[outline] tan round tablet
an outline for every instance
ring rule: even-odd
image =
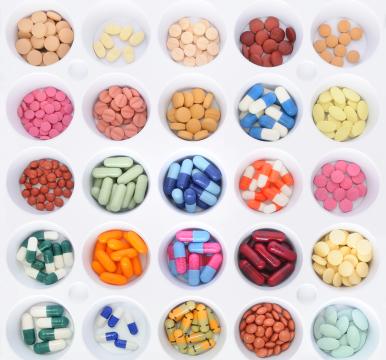
[[[70,46],[67,44],[62,44],[64,43],[60,44],[56,52],[58,56],[60,59],[64,57],[68,52],[70,50]]]
[[[45,23],[47,27],[47,33],[48,37],[50,35],[55,35],[56,33],[56,27],[54,23],[52,22],[47,22]]]
[[[219,52],[219,46],[217,42],[210,42],[207,47],[207,51],[209,55],[216,56]]]
[[[39,50],[44,48],[44,38],[37,38],[33,36],[32,36],[30,40],[33,48]]]
[[[194,135],[193,139],[197,141],[202,140],[208,137],[209,136],[209,132],[206,130],[202,130],[198,132],[194,134]]]
[[[167,120],[170,122],[176,122],[175,115],[175,113],[176,109],[174,108],[170,108],[167,112],[166,117],[167,115]]]
[[[341,44],[338,44],[334,49],[334,54],[339,57],[344,57],[346,53],[346,51],[347,51],[345,46]]]
[[[32,49],[32,45],[29,39],[20,39],[18,40],[17,40],[15,45],[16,49],[19,54],[24,55],[28,54],[31,49]]]
[[[204,101],[206,95],[204,90],[200,88],[195,88],[193,89],[192,90],[193,97],[194,99],[194,103],[197,104],[202,104]]]
[[[70,44],[73,42],[74,36],[72,29],[68,28],[64,28],[60,30],[58,34],[59,38],[59,40],[63,43]]]
[[[42,23],[37,23],[35,24],[34,24],[31,31],[33,36],[37,37],[38,38],[43,38],[47,33],[47,28],[46,24]]]
[[[213,107],[208,109],[205,112],[205,117],[208,118],[214,119],[215,121],[219,121],[221,116],[221,113],[219,109]]]
[[[204,107],[200,104],[194,104],[189,108],[191,115],[192,118],[199,119],[203,118],[205,111]]]
[[[17,24],[18,28],[19,31],[23,33],[27,33],[32,31],[33,23],[31,19],[27,18],[22,18],[24,19],[19,20]]]
[[[181,36],[182,30],[181,26],[178,24],[172,24],[169,28],[168,32],[171,37],[178,38]]]
[[[175,131],[184,130],[186,129],[186,125],[184,123],[176,122],[172,122],[174,123],[169,123],[169,125],[170,129]]]
[[[349,32],[351,28],[351,24],[348,20],[344,19],[343,19],[338,22],[338,29],[341,33],[345,33]]]
[[[323,52],[326,48],[327,47],[326,42],[324,39],[320,39],[322,40],[318,40],[314,42],[314,49],[319,53]]]
[[[175,113],[175,117],[178,122],[187,123],[191,118],[191,113],[189,109],[185,107],[181,107],[177,109]]]
[[[196,59],[193,57],[186,56],[183,60],[183,64],[186,66],[188,66],[192,67],[196,65]]]
[[[58,48],[60,44],[58,37],[50,35],[51,36],[46,37],[44,41],[44,47],[49,51],[56,51]]]
[[[206,37],[202,36],[197,38],[196,43],[197,48],[201,50],[206,50],[209,43],[209,41]]]
[[[358,27],[354,27],[354,29],[353,27],[350,33],[350,35],[352,39],[353,40],[357,41],[361,39],[363,35],[363,31],[362,29]]]
[[[339,44],[341,44],[345,46],[349,45],[351,41],[351,37],[349,33],[344,33],[340,34],[338,38]]]
[[[180,92],[175,92],[172,97],[172,104],[174,108],[178,108],[183,106],[185,101],[184,94]]]
[[[179,41],[178,39],[173,37],[169,37],[167,41],[167,48],[170,50],[172,50],[179,47]]]
[[[188,31],[186,31],[181,34],[181,42],[186,45],[187,44],[189,44],[193,42],[193,33]]]
[[[194,104],[194,100],[192,92],[188,91],[186,91],[183,93],[184,99],[184,106],[189,108]]]
[[[334,35],[329,35],[326,39],[326,43],[328,47],[333,48],[338,44],[338,38]]]
[[[50,65],[55,63],[59,61],[59,59],[58,55],[54,52],[49,51],[49,52],[44,53],[43,58],[43,63],[46,65]]]
[[[186,130],[193,134],[194,134],[201,130],[201,123],[198,119],[194,118],[191,118],[186,124]]]
[[[180,47],[176,48],[171,51],[171,55],[172,59],[178,62],[183,60],[184,58],[184,52]]]
[[[346,56],[347,59],[350,63],[355,64],[359,62],[360,60],[360,54],[359,52],[355,50],[352,50],[348,52]]]
[[[211,93],[207,93],[204,99],[203,103],[203,107],[206,109],[210,108],[210,106],[211,106],[214,99],[214,95]]]
[[[217,39],[218,37],[218,30],[212,26],[211,26],[206,30],[205,35],[205,37],[209,40],[213,41]]]
[[[212,119],[213,118],[205,117],[201,122],[202,129],[206,130],[210,132],[214,132],[217,128],[218,124],[216,120]]]
[[[321,24],[318,29],[319,35],[323,37],[328,37],[331,33],[331,29],[330,25],[326,24]]]
[[[37,11],[37,12],[32,13],[31,18],[32,22],[36,24],[37,23],[43,23],[47,21],[47,16],[45,12],[41,11]]]
[[[26,32],[22,32],[18,31],[17,36],[18,39],[29,39],[33,36],[32,35],[29,31],[28,33]]]
[[[42,59],[43,57],[40,51],[33,49],[27,54],[26,59],[27,60],[29,64],[36,66],[40,65],[42,63]]]
[[[60,31],[61,30],[65,28],[71,28],[71,27],[67,21],[62,20],[62,21],[57,22],[55,26],[56,26],[56,30],[58,34]]]
[[[56,12],[52,11],[47,11],[47,13],[46,13],[48,18],[53,20],[57,22],[61,20],[62,19],[61,15]]]
[[[330,63],[333,65],[340,67],[342,67],[344,64],[344,58],[339,56],[334,56],[336,57],[333,57]]]
[[[184,54],[189,57],[193,57],[196,53],[196,49],[197,51],[196,45],[192,44],[187,44],[184,48]]]
[[[193,33],[198,36],[201,36],[205,34],[206,28],[205,24],[201,22],[198,22],[193,25]]]
[[[178,131],[177,136],[185,140],[192,140],[193,138],[193,134],[191,132],[182,130],[180,131]]]
[[[178,23],[183,31],[185,31],[191,26],[191,22],[190,22],[189,18],[185,17],[186,18],[181,18],[178,22]]]
[[[200,54],[196,56],[196,66],[199,66],[206,65],[210,60],[206,52],[201,54]]]

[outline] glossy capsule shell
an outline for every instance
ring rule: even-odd
[[[191,243],[189,242],[199,242],[199,243],[203,242],[207,242],[210,238],[210,234],[208,231],[202,230],[181,230],[176,233],[176,238],[178,241]]]

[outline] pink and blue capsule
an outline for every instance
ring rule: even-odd
[[[273,129],[258,127],[253,127],[249,130],[248,134],[252,137],[259,140],[268,141],[276,141],[280,138],[280,134],[278,130]]]
[[[117,338],[114,342],[115,347],[122,349],[131,350],[129,351],[134,351],[138,349],[138,344],[132,341],[129,341]]]
[[[176,206],[181,209],[184,209],[184,195],[182,190],[178,188],[175,188],[172,192],[171,196]]]
[[[259,118],[259,122],[260,126],[261,126],[268,129],[272,129],[278,131],[280,135],[280,137],[284,137],[288,134],[288,130],[285,126],[280,123],[280,121],[276,121],[270,117],[266,115],[263,115],[263,116]]]
[[[120,320],[121,316],[122,316],[124,311],[123,310],[121,307],[117,307],[113,312],[108,320],[108,322],[107,323],[110,328],[112,328],[116,326]]]
[[[176,233],[176,239],[181,242],[187,243],[196,242],[202,243],[203,242],[207,242],[210,238],[210,234],[208,231],[202,230],[181,230]]]
[[[98,317],[96,321],[96,325],[99,327],[100,327],[104,326],[106,322],[110,317],[113,311],[112,307],[108,306],[105,306],[98,315]]]
[[[203,172],[212,180],[217,182],[221,180],[222,177],[221,172],[216,166],[203,157],[198,155],[197,155],[193,157],[193,163],[195,167]]]
[[[193,161],[190,159],[184,159],[182,163],[180,169],[180,171],[177,178],[177,188],[183,190],[188,189],[191,178],[191,176],[193,168]]]
[[[172,275],[177,276],[178,274],[177,275],[176,265],[174,257],[173,246],[172,244],[169,244],[167,249],[168,259],[168,265],[169,269],[172,274]]]
[[[190,243],[188,247],[188,248],[191,253],[206,254],[213,254],[220,253],[222,249],[220,244],[216,242],[207,242],[205,243]]]
[[[248,111],[250,105],[264,94],[264,87],[260,84],[256,84],[249,88],[246,94],[242,99],[239,104],[239,110],[242,111]]]
[[[187,261],[186,256],[185,246],[183,243],[176,241],[173,245],[173,253],[175,261],[177,274],[185,274],[187,270]]]
[[[185,190],[184,191],[184,196],[185,210],[189,213],[195,213],[196,211],[196,193],[193,189],[189,188]]]
[[[127,327],[131,335],[135,335],[138,334],[138,327],[131,313],[126,313],[125,316],[126,314]]]
[[[197,200],[197,205],[199,200],[200,201],[207,205],[209,207],[210,207],[214,206],[217,202],[217,200],[218,200],[216,196],[212,194],[207,191],[202,189],[194,184],[190,184],[192,185],[190,187],[196,192]]]
[[[189,255],[188,262],[189,263],[188,270],[188,284],[191,286],[196,286],[200,284],[200,263],[201,263],[200,259],[200,255],[193,253]]]
[[[200,171],[196,169],[194,169],[192,173],[192,177],[193,183],[197,185],[203,189],[211,193],[216,196],[220,194],[221,190],[221,187],[216,183],[208,178],[205,174]]]
[[[221,266],[223,258],[224,257],[220,254],[214,254],[209,260],[207,264],[203,269],[200,275],[200,278],[201,282],[205,283],[209,283],[214,277],[218,271]]]
[[[111,342],[116,340],[117,338],[118,340],[118,333],[116,332],[104,332],[97,334],[96,339],[99,342]]]
[[[291,117],[281,111],[276,107],[272,106],[269,106],[265,111],[266,115],[267,115],[278,122],[282,125],[286,127],[287,129],[291,129],[293,128],[295,124],[295,120]]]
[[[248,113],[248,114],[241,118],[240,123],[241,127],[245,129],[253,128],[251,127],[259,120],[255,114]]]
[[[253,114],[257,114],[266,109],[275,103],[277,99],[276,96],[273,92],[271,92],[264,95],[249,105],[249,112]]]
[[[288,115],[293,117],[297,114],[298,110],[297,106],[295,102],[288,93],[286,89],[284,87],[278,86],[274,91],[275,94],[280,104],[284,110]]]
[[[173,162],[170,166],[168,170],[167,174],[164,180],[163,189],[164,193],[167,195],[171,195],[172,192],[175,188],[177,183],[177,179],[180,172],[180,168],[181,168],[180,164]]]

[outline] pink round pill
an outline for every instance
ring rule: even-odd
[[[344,179],[339,185],[341,188],[346,190],[350,189],[353,185],[353,183],[350,177],[346,176],[345,175]]]
[[[44,110],[46,114],[51,114],[55,112],[55,108],[54,108],[53,104],[47,104],[44,106]]]
[[[328,176],[326,177],[330,177],[331,174],[334,170],[334,166],[332,164],[328,163],[322,166],[322,171],[323,175]]]
[[[342,182],[344,178],[344,174],[343,171],[339,170],[335,170],[331,173],[331,177],[330,177],[333,182],[338,184]]]
[[[313,181],[314,185],[315,185],[320,188],[323,187],[325,187],[327,185],[327,181],[328,181],[327,177],[321,174],[315,176]]]
[[[359,196],[362,197],[366,196],[367,192],[367,187],[366,185],[362,183],[362,184],[357,185],[356,188],[359,192]]]
[[[52,98],[53,97],[54,97],[57,91],[56,88],[52,87],[46,87],[45,90],[45,92],[47,96]]]
[[[327,199],[328,197],[328,191],[324,188],[317,188],[314,193],[315,198],[320,201],[323,201]]]
[[[358,189],[353,187],[349,189],[346,194],[347,199],[351,201],[355,201],[360,197],[360,193]]]
[[[34,119],[35,115],[34,111],[30,110],[26,110],[28,111],[25,111],[24,116],[26,119],[30,120]]]
[[[26,95],[23,99],[23,101],[27,104],[28,104],[32,103],[35,99],[34,95],[32,94],[34,93],[30,93]]]
[[[335,164],[335,169],[337,170],[341,170],[339,171],[345,172],[348,165],[346,161],[342,160],[337,160]]]
[[[344,213],[351,212],[353,208],[353,202],[346,198],[339,202],[339,206],[340,210]]]
[[[45,101],[47,98],[46,94],[43,89],[38,89],[33,92],[36,100],[38,100],[40,102]]]
[[[326,210],[331,211],[333,211],[336,207],[337,206],[337,202],[333,199],[332,198],[328,198],[323,202],[323,206]]]
[[[328,192],[333,193],[339,186],[340,185],[333,182],[330,179],[327,183],[326,188]]]
[[[341,188],[338,188],[333,192],[333,196],[336,201],[340,201],[344,199],[346,196],[346,192],[345,190]]]
[[[349,163],[347,167],[347,172],[351,177],[356,176],[361,172],[361,170],[360,166],[355,163]]]
[[[66,95],[61,91],[57,91],[55,95],[55,99],[58,101],[64,101],[66,99]]]
[[[360,184],[364,182],[366,177],[365,178],[365,174],[361,171],[356,176],[352,176],[351,178],[354,184]]]

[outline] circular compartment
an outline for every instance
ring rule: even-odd
[[[252,308],[257,305],[270,303],[278,305],[289,313],[293,320],[295,325],[295,335],[288,349],[282,352],[278,355],[273,357],[274,359],[283,360],[291,358],[296,356],[302,342],[303,332],[303,323],[297,311],[288,303],[277,298],[263,297],[265,298],[259,298],[258,301],[251,304],[247,307],[243,309],[241,314],[236,324],[235,329],[235,337],[238,345],[241,351],[246,358],[253,360],[258,358],[256,354],[248,349],[245,345],[240,336],[240,326],[243,319],[243,315]]]
[[[23,172],[30,162],[39,159],[54,159],[65,165],[69,163],[65,157],[60,153],[53,149],[44,147],[35,147],[24,151],[18,155],[12,163],[8,170],[7,177],[7,186],[8,192],[15,203],[17,205],[21,208],[33,214],[46,214],[51,212],[40,211],[28,204],[21,194],[21,187],[19,181],[19,179]],[[73,176],[73,171],[69,167],[69,171]],[[69,199],[63,202],[65,205]],[[54,210],[57,211],[61,209],[59,208]]]
[[[173,338],[174,334],[171,334],[171,330],[176,327],[176,322],[173,320],[167,324],[170,331],[170,336],[166,330],[165,321],[172,319],[169,316],[173,310],[182,305],[189,303],[189,308],[195,310],[196,307],[200,305],[204,305],[204,307],[212,309],[213,317],[214,321],[212,321],[208,331],[203,333],[212,337],[210,339],[204,340],[204,345],[208,345],[210,340],[212,347],[202,353],[198,353],[195,355],[200,355],[200,359],[206,360],[213,359],[221,350],[225,342],[226,332],[224,318],[212,304],[205,300],[195,298],[193,299],[181,299],[179,303],[169,309],[167,313],[162,316],[159,331],[159,338],[165,350],[171,358],[178,360],[185,359],[190,355],[194,355],[195,354],[184,353],[179,351],[177,346],[170,343],[169,338]],[[191,328],[196,324],[191,324],[194,325],[188,328],[188,335],[198,332],[193,330],[201,330],[200,326],[198,326],[193,329]],[[187,350],[194,352],[192,345],[186,347],[193,350]],[[200,311],[207,311],[204,309],[200,306]],[[188,309],[185,313],[190,313]]]
[[[224,250],[217,238],[212,232],[200,227],[185,227],[173,232],[167,236],[165,243],[161,245],[159,260],[161,269],[172,282],[182,286],[184,288],[189,289],[192,287],[203,286],[211,284],[220,276],[225,267],[224,260]],[[182,262],[182,266],[186,268],[184,273],[177,273],[176,262],[173,246],[176,243],[183,246],[177,246],[175,251],[180,252],[182,249],[185,253]]]
[[[320,83],[314,96],[313,96],[310,108],[312,118],[314,119],[313,109],[315,104],[318,100],[320,94],[328,90],[332,87],[340,87],[338,88],[346,87],[355,91],[368,106],[368,115],[363,133],[356,137],[350,138],[349,141],[358,141],[367,138],[371,131],[376,127],[379,116],[379,99],[375,90],[367,80],[352,74],[341,74],[325,79]],[[315,124],[317,130],[328,138],[322,131],[317,128]]]
[[[314,194],[316,187],[313,182],[315,177],[320,171],[323,165],[327,163],[334,163],[339,160],[343,160],[347,162],[358,164],[365,176],[365,186],[367,187],[367,191],[363,197],[354,203],[352,211],[345,212],[345,213],[336,208],[332,211],[326,210],[332,214],[343,216],[354,215],[368,208],[377,197],[379,189],[379,174],[377,169],[373,162],[366,156],[362,153],[358,151],[350,149],[343,149],[331,152],[324,156],[322,160],[316,166],[311,178],[311,190]]]
[[[236,266],[243,278],[247,280],[249,284],[260,286],[266,289],[278,289],[286,286],[294,280],[300,271],[303,262],[300,241],[294,233],[288,229],[274,224],[267,224],[251,231],[244,235],[239,245],[235,258]],[[277,269],[271,268],[265,259],[253,247],[258,244],[262,245],[267,249],[267,245],[274,248],[272,253],[268,251],[268,256],[275,261],[279,260],[281,263]],[[257,284],[246,275],[251,272],[262,281]],[[282,273],[287,273],[277,284],[275,281],[276,277]],[[263,260],[262,264],[255,264],[255,259]],[[287,249],[286,254],[278,255],[283,249]],[[240,261],[243,260],[244,272],[240,267]],[[276,276],[272,275],[277,272]]]
[[[90,233],[86,240],[83,250],[82,258],[84,267],[89,276],[99,284],[110,289],[115,288],[120,285],[127,286],[132,286],[144,277],[150,262],[150,255],[145,242],[140,245],[142,249],[147,249],[138,255],[140,256],[135,256],[135,252],[131,250],[130,256],[137,259],[135,265],[137,269],[140,262],[141,267],[141,274],[135,275],[134,273],[131,278],[125,275],[126,279],[125,283],[114,285],[112,283],[108,283],[104,280],[100,279],[99,275],[96,271],[100,267],[93,267],[95,247],[98,242],[98,237],[109,230],[128,231],[134,232],[137,236],[143,239],[140,232],[138,232],[135,228],[129,227],[127,223],[113,221],[115,222],[109,222],[102,225],[97,228]],[[118,261],[114,261],[114,265],[117,266]],[[98,248],[103,251],[103,246]],[[107,239],[106,233],[104,236]],[[133,266],[134,264],[130,261]]]
[[[175,208],[190,214],[198,214],[206,211],[214,207],[219,201],[224,189],[224,181],[221,169],[212,161],[207,156],[196,154],[194,155],[189,155],[178,158],[167,165],[167,168],[160,174],[163,174],[160,180],[160,185],[161,191],[166,200]],[[193,182],[193,175],[195,179]]]
[[[377,258],[373,255],[377,253],[374,249],[374,237],[366,231],[363,227],[353,224],[343,224],[345,223],[332,226],[325,230],[319,239],[315,244],[311,256],[311,260],[315,275],[325,284],[329,286],[341,287],[348,290],[350,287],[365,286],[373,279],[378,267],[378,263]],[[354,282],[352,284],[349,276],[345,276],[349,279],[342,282],[341,276],[332,283],[326,282],[329,279],[324,277],[322,271],[328,264],[333,270],[335,274],[340,274],[339,267],[337,273],[334,266],[328,260],[327,255],[323,256],[327,249],[329,253],[333,250],[340,250],[343,254],[343,258],[341,262],[348,261],[354,266],[352,278]],[[366,254],[367,258],[364,255],[363,250],[360,256],[357,250],[358,241],[362,240],[356,235],[347,238],[351,234],[359,234],[363,239],[368,240],[370,247],[370,253]],[[357,270],[363,274],[359,278],[353,274],[357,274],[356,270],[359,263],[361,263]],[[333,236],[336,240],[334,242],[328,238],[331,232],[335,232]],[[326,265],[321,265],[325,262],[321,261],[326,260]],[[350,250],[350,253],[345,254],[343,253]],[[339,242],[341,236],[343,242]],[[322,242],[328,246],[319,244]],[[364,244],[359,245],[363,248]]]
[[[264,19],[264,20],[268,17],[273,16],[279,19],[281,27],[293,27],[296,33],[296,40],[293,45],[293,52],[285,58],[284,63],[289,62],[296,54],[302,42],[303,34],[303,30],[300,18],[292,6],[283,1],[279,0],[270,1],[269,6],[263,1],[259,0],[254,3],[243,11],[236,23],[235,30],[235,43],[237,48],[240,49],[240,36],[247,28],[250,21],[255,18]]]
[[[7,117],[11,125],[17,133],[28,139],[32,139],[31,135],[26,130],[20,120],[18,114],[18,108],[23,101],[24,96],[35,89],[47,87],[54,87],[64,92],[68,97],[70,101],[74,104],[74,101],[66,84],[58,77],[50,74],[30,74],[17,81],[9,93],[7,98],[6,105]],[[54,137],[53,141],[58,139]],[[75,112],[72,116],[74,116]]]
[[[315,334],[314,330],[317,325],[318,327],[317,318],[318,316],[331,306],[336,307],[340,309],[344,307],[354,308],[357,309],[363,313],[367,319],[369,324],[367,338],[365,343],[361,349],[351,356],[347,357],[351,360],[369,359],[377,347],[379,340],[379,335],[380,327],[378,318],[372,309],[360,301],[353,298],[339,298],[330,301],[317,311],[317,315],[311,326],[311,334],[312,340],[315,350],[322,359],[331,359],[331,356],[319,348],[316,342]]]
[[[326,4],[314,19],[311,29],[311,39],[314,40],[317,33],[319,25],[323,23],[327,23],[334,26],[335,33],[336,31],[337,33],[336,22],[342,19],[347,19],[352,20],[353,24],[360,26],[364,31],[364,37],[359,41],[354,43],[354,47],[361,49],[361,60],[359,64],[362,64],[370,58],[377,48],[381,38],[382,31],[382,27],[376,14],[364,4],[358,1],[344,0],[336,4]],[[345,62],[345,67],[351,67],[357,65]],[[326,63],[323,59],[317,56],[322,63]],[[344,17],[339,16],[344,15]]]
[[[164,14],[159,27],[159,39],[160,45],[166,55],[171,61],[175,62],[171,56],[167,46],[167,42],[169,30],[169,27],[183,18],[187,18],[195,22],[204,19],[210,22],[218,31],[219,43],[218,55],[208,62],[207,61],[199,62],[200,65],[196,64],[198,68],[207,64],[212,64],[217,58],[221,57],[221,51],[226,39],[225,27],[222,19],[219,19],[219,11],[210,2],[201,0],[197,1],[189,0],[184,0],[170,6]],[[184,65],[186,64],[180,63],[180,64]]]
[[[55,232],[59,234],[59,240],[52,241],[52,243],[60,243],[64,240],[69,238],[62,228],[58,227],[56,224],[44,222],[31,222],[16,230],[12,237],[7,250],[7,260],[10,271],[21,284],[36,289],[43,289],[48,286],[28,276],[24,270],[24,265],[21,261],[17,259],[17,254],[20,248],[23,244],[22,239],[28,239],[34,232],[43,230],[49,232]],[[66,256],[66,262],[64,268],[66,271],[65,277],[61,279],[61,283],[63,282],[72,270],[72,265],[70,265],[71,256]],[[57,259],[58,268],[62,269],[59,262],[62,261]],[[43,273],[47,273],[45,269],[42,269]],[[72,263],[74,254],[72,250]],[[59,283],[60,280],[54,283],[56,284]],[[55,286],[52,283],[50,286]]]
[[[126,87],[132,88],[138,91],[145,102],[147,114],[147,120],[150,119],[151,110],[149,105],[150,101],[148,96],[142,85],[129,75],[117,73],[106,75],[104,75],[98,78],[90,87],[85,94],[82,107],[84,117],[88,125],[94,134],[106,140],[111,140],[97,128],[93,112],[94,105],[98,100],[99,93],[107,88],[115,86]],[[145,131],[139,131],[141,137]],[[138,134],[133,137],[140,138]]]
[[[52,11],[61,15],[63,20],[67,22],[68,26],[73,30],[74,28],[71,18],[65,9],[59,4],[53,4],[49,0],[45,0],[34,3],[24,3],[15,10],[9,19],[6,26],[6,30],[8,42],[8,45],[12,53],[16,55],[17,58],[24,62],[24,60],[21,55],[17,52],[15,45],[18,38],[18,27],[17,25],[19,21],[24,18],[30,17],[32,13],[40,11]],[[72,41],[70,32],[65,34],[61,34],[62,39],[60,42],[64,41],[69,47],[66,46],[59,49],[60,56],[55,58],[51,57],[47,61],[47,66],[52,65],[56,63],[60,63],[63,58],[68,58],[74,44],[74,35],[72,32]],[[47,30],[41,26],[40,29],[36,29],[36,34],[44,34]],[[24,24],[25,29],[29,28],[30,24]],[[27,45],[23,43],[23,48],[27,51]],[[50,53],[56,54],[56,50],[52,50]],[[59,27],[62,28],[63,24],[60,24]],[[40,20],[38,16],[36,20]],[[55,31],[52,28],[51,32]],[[64,38],[68,38],[65,41]]]
[[[32,347],[24,343],[21,328],[21,319],[23,314],[29,311],[31,307],[39,305],[62,305],[53,298],[45,296],[32,296],[34,297],[29,297],[20,301],[10,310],[10,314],[8,318],[6,327],[7,329],[7,337],[10,348],[14,349],[15,354],[24,359],[41,359],[41,355],[35,353]],[[74,324],[71,313],[64,307],[64,316],[68,318],[69,322],[69,328],[71,331],[71,338],[64,340],[66,344],[66,348],[58,352],[49,354],[49,358],[54,360],[62,358],[71,345],[74,334]],[[35,335],[37,339],[36,333]]]
[[[83,325],[83,339],[89,351],[97,358],[102,360],[110,356],[119,358],[132,359],[138,358],[147,346],[150,335],[150,326],[144,310],[141,305],[126,297],[109,297],[101,300],[97,303],[92,305],[91,309],[87,315]],[[101,311],[106,306],[110,306],[117,315],[116,310],[120,308],[123,312],[118,323],[113,328],[108,325],[106,319],[102,326],[97,326]],[[128,346],[132,345],[134,349],[134,342],[138,347],[134,350],[119,348],[115,346],[114,341],[98,341],[98,338],[106,332],[115,332],[119,334],[119,339],[128,341]],[[135,328],[132,322],[135,322],[138,331],[134,336],[128,329],[129,319],[132,332]]]
[[[83,42],[88,54],[96,61],[106,65],[121,67],[129,64],[121,57],[116,61],[112,63],[105,59],[98,58],[93,47],[94,42],[98,40],[103,31],[104,27],[108,24],[112,23],[116,23],[122,26],[126,26],[131,25],[135,31],[140,31],[144,32],[145,36],[143,41],[140,45],[135,47],[135,61],[139,60],[145,53],[150,42],[150,28],[145,15],[141,8],[132,3],[128,3],[124,1],[116,0],[112,1],[102,1],[92,8],[83,24],[82,33]],[[119,48],[123,48],[127,41],[122,41],[118,36],[114,36],[114,42],[119,45]]]

